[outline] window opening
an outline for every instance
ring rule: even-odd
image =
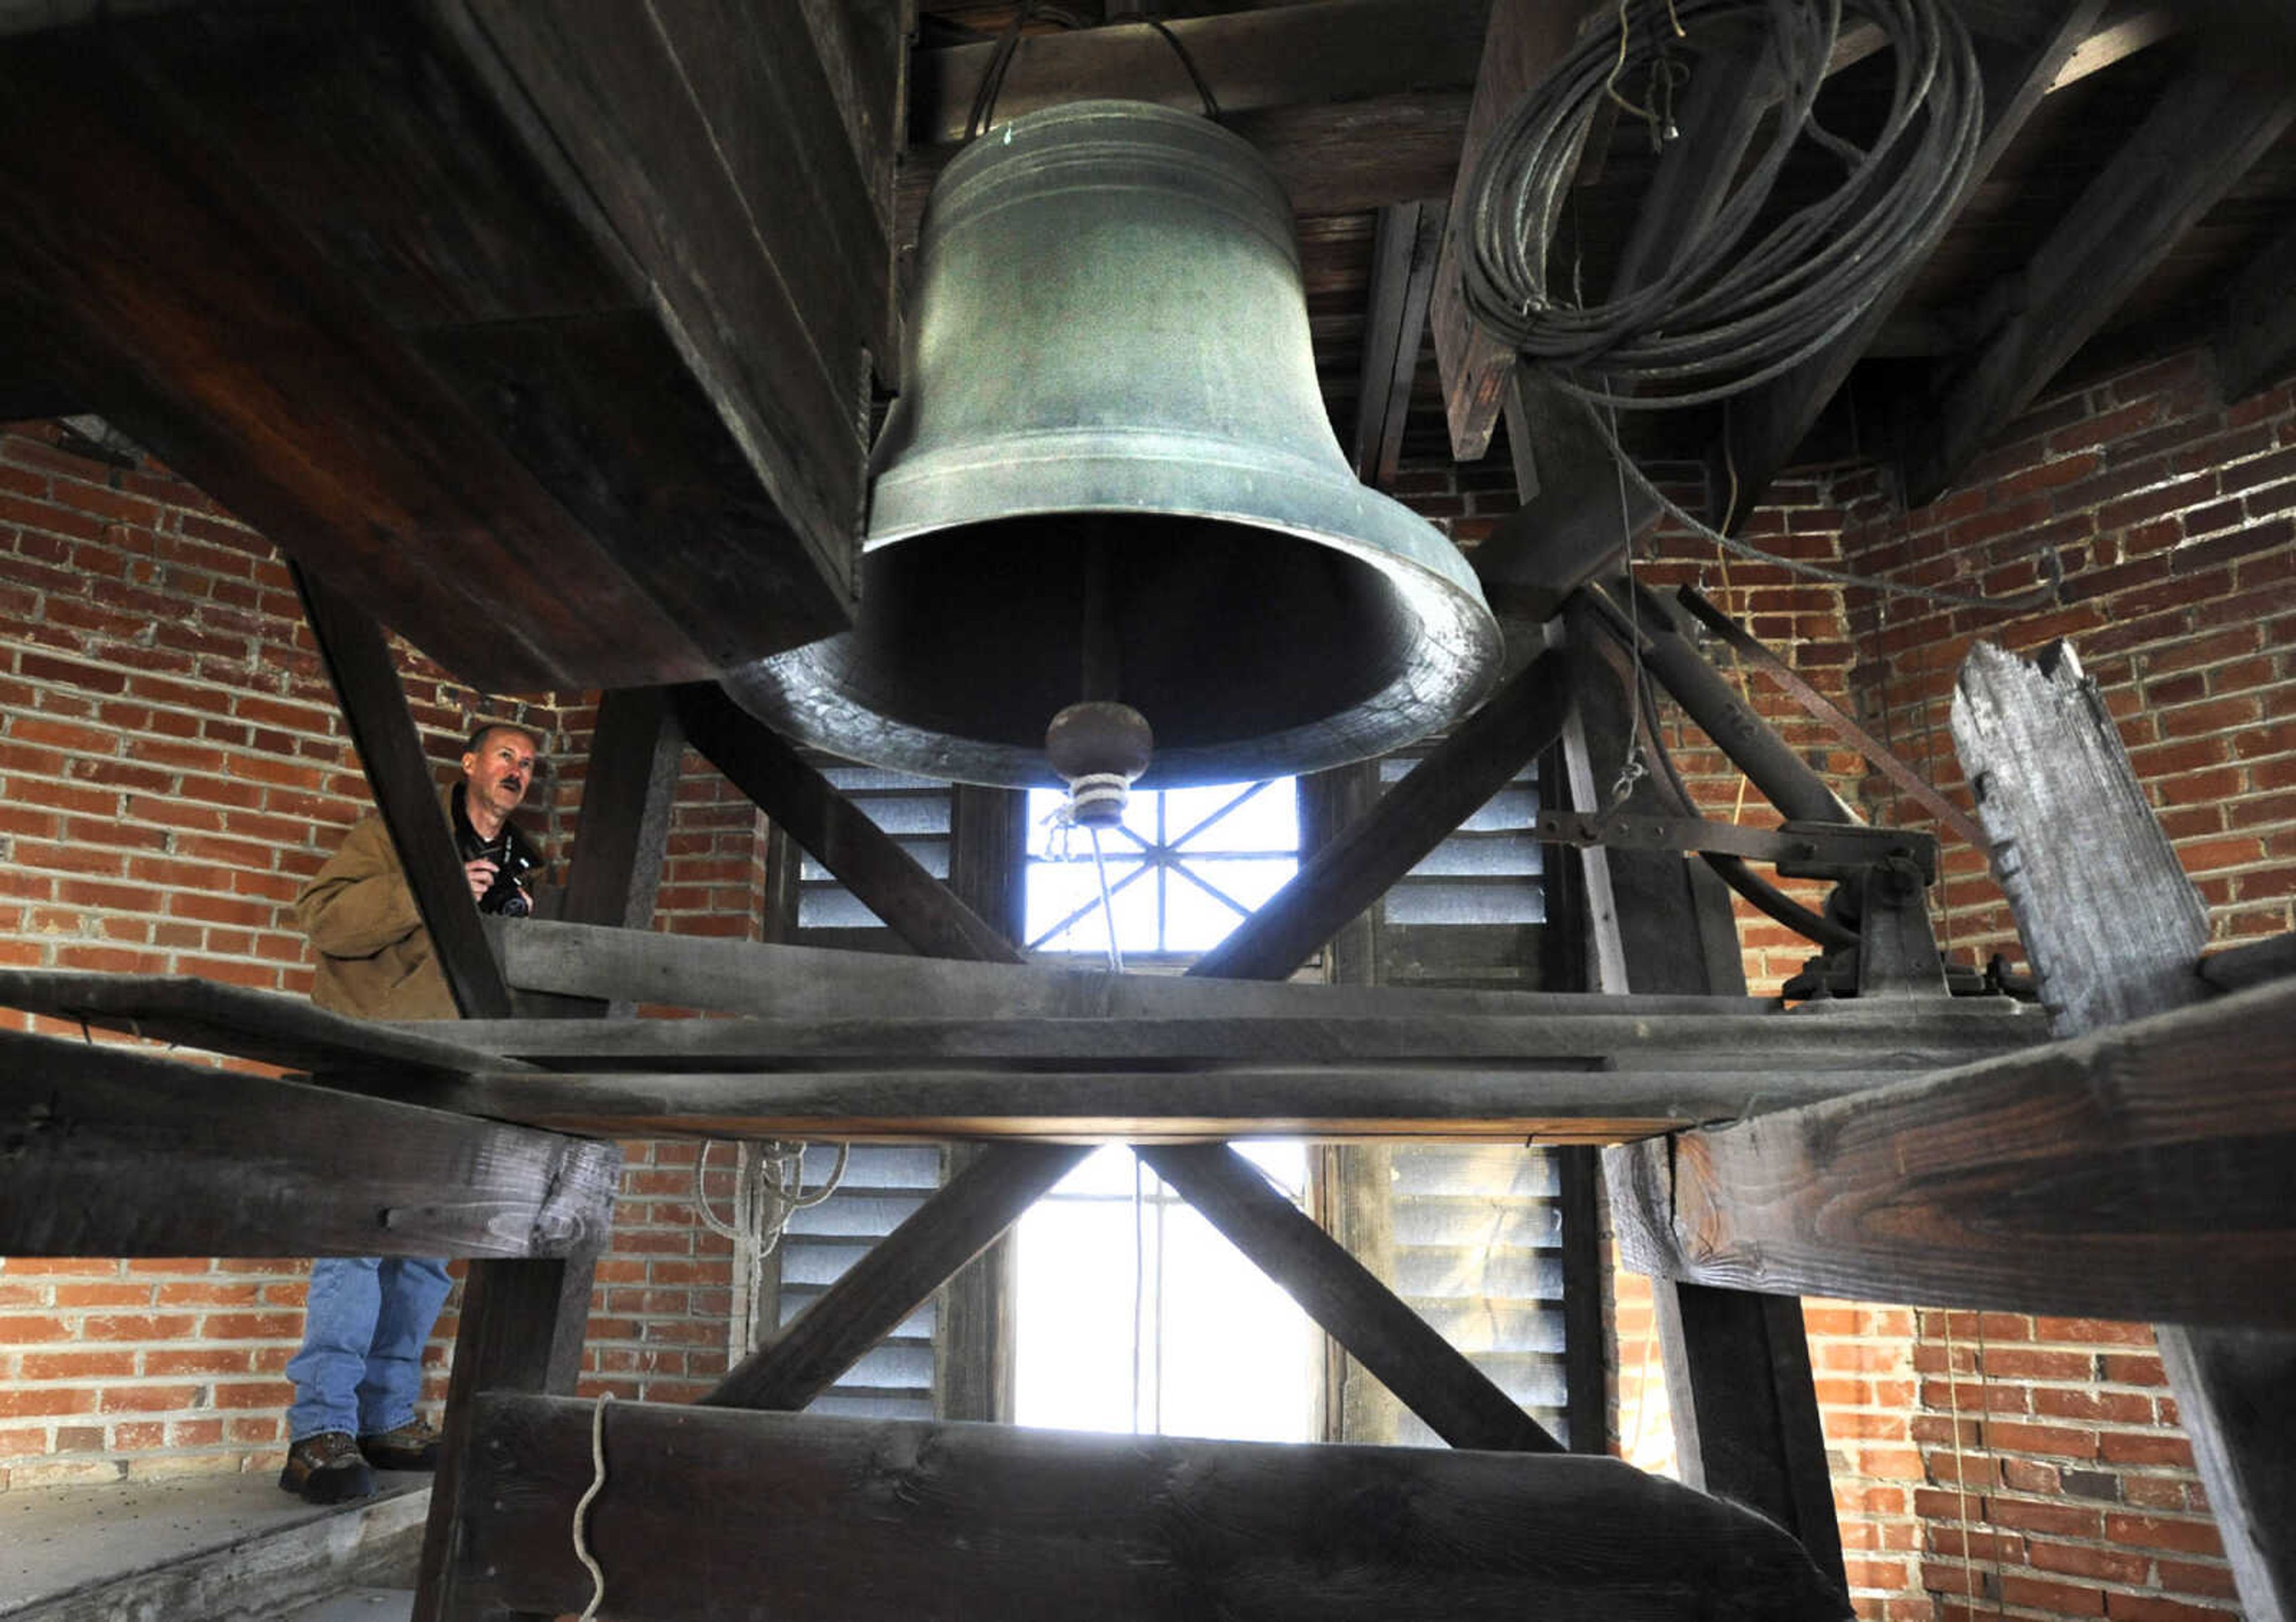
[[[1103,836],[1103,844],[1118,943],[1127,955],[1197,953],[1214,947],[1298,871],[1298,803],[1293,778],[1284,778],[1244,784],[1135,794],[1119,827]],[[1029,809],[1032,825],[1044,831],[1029,855],[1026,927],[1029,951],[1101,954],[1105,946],[1099,888],[1087,848],[1079,838],[1066,848],[1053,819],[1066,797],[1056,790],[1031,790]]]
[[[1126,1148],[1110,1145],[1089,1157],[1029,1213],[1019,1226],[1015,1311],[1016,1419],[1022,1424],[1062,1429],[1276,1441],[1315,1440],[1322,1346],[1316,1329],[1293,1302]],[[1236,1145],[1299,1204],[1305,1198],[1309,1161],[1305,1145],[1285,1142]]]

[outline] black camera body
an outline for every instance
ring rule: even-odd
[[[512,837],[499,854],[486,852],[497,861],[497,876],[476,905],[481,914],[526,918],[532,912],[532,902],[521,885],[522,877],[540,866],[538,860]]]

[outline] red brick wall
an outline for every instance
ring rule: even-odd
[[[311,969],[289,904],[370,801],[283,567],[267,543],[155,465],[118,470],[59,449],[53,427],[28,424],[0,433],[0,966],[192,974],[275,992],[308,992]],[[0,1486],[275,1466],[287,1390],[278,1373],[298,1342],[306,1266],[298,1261],[0,1259]],[[696,1227],[690,1205],[693,1144],[631,1143],[612,1252],[601,1262],[588,1368],[623,1395],[682,1396],[724,1366],[733,1281],[728,1244]],[[657,918],[662,928],[754,934],[764,848],[762,820],[718,775],[688,758]],[[473,715],[509,714],[535,726],[566,768],[525,814],[561,874],[571,846],[594,702],[480,694],[404,647],[401,675],[444,782]],[[430,1353],[433,1397],[441,1396],[452,1302]]]

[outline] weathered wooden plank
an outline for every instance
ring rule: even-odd
[[[1455,234],[1465,217],[1474,161],[1514,103],[1562,61],[1575,42],[1581,19],[1597,8],[1576,3],[1553,4],[1536,0],[1495,0],[1490,13],[1473,96],[1462,132],[1465,160],[1457,168],[1450,193],[1449,218],[1455,230],[1447,236],[1431,300],[1431,325],[1437,353],[1454,458],[1463,461],[1479,460],[1487,449],[1504,402],[1506,384],[1514,366],[1514,352],[1476,324],[1467,308]]]
[[[1153,1070],[1175,1074],[1267,1064],[1409,1070],[1478,1066],[1494,1073],[1600,1068],[1605,1081],[1656,1070],[1917,1073],[1972,1061],[2046,1041],[2044,1022],[2029,1011],[1959,1015],[1948,1002],[1929,1010],[1781,1009],[1752,1000],[1719,1005],[1761,1011],[1747,1015],[1608,1013],[1604,998],[1586,996],[1566,1015],[1334,1014],[1329,1017],[1043,1017],[644,1020],[576,1025],[552,1020],[459,1021],[439,1041],[466,1046],[465,1069],[492,1066],[496,1053],[571,1072],[713,1070],[826,1071],[857,1067],[924,1071],[950,1066]],[[388,1028],[419,1033],[419,1023]]]
[[[1139,1149],[1140,1157],[1444,1440],[1456,1448],[1542,1453],[1562,1453],[1559,1443],[1324,1231],[1278,1193],[1258,1169],[1224,1143]]]
[[[1306,861],[1292,879],[1190,971],[1201,978],[1280,978],[1261,968],[1279,963],[1286,976],[1436,846],[1559,735],[1570,700],[1562,658],[1550,652],[1534,659],[1389,791],[1367,818],[1342,831]]]
[[[414,1078],[464,1072],[472,1067],[472,1050],[439,1034],[456,1028],[429,1022],[396,1025],[358,1019],[317,1008],[304,998],[254,990],[196,977],[133,976],[94,971],[0,970],[0,1006],[151,1039],[307,1071],[388,1070]]]
[[[932,877],[902,847],[843,796],[788,743],[712,685],[698,684],[675,689],[672,705],[689,741],[909,945],[924,955],[995,963],[1020,963],[1021,952]]]
[[[1224,117],[1306,103],[1330,103],[1440,88],[1470,89],[1474,82],[1490,0],[1337,0],[1321,4],[1281,4],[1224,14],[1172,17],[1167,24],[1206,78]],[[1203,103],[1170,43],[1149,29],[1112,23],[1104,27],[1028,37],[1014,58],[994,109],[998,122],[1047,106],[1096,97],[1148,100],[1188,111],[1201,111]],[[988,41],[917,53],[909,114],[911,139],[924,145],[963,142],[981,77],[997,47]]]
[[[299,567],[291,569],[323,662],[339,696],[346,724],[430,937],[438,963],[462,1013],[473,1017],[504,1017],[512,1012],[509,992],[488,950],[441,804],[442,795],[407,706],[398,668],[380,628],[361,608]]]
[[[2047,1313],[2279,1327],[2296,1325],[2296,1302],[2254,1283],[2296,1263],[2296,1194],[2284,1173],[2296,1132],[2296,987],[2280,981],[2203,1006],[2179,1009],[1928,1078],[1675,1140],[1671,1150],[1619,1150],[1612,1165],[1631,1165],[1620,1220],[1623,1244],[1640,1267],[1692,1280],[1781,1291]]]
[[[1187,1141],[1275,1134],[1327,1140],[1439,1136],[1475,1140],[1613,1142],[1862,1094],[1906,1074],[1884,1070],[1661,1069],[1614,1075],[1584,1068],[1525,1069],[1384,1064],[1232,1066],[1206,1071],[1164,1068],[978,1067],[489,1074],[412,1083],[351,1078],[346,1085],[439,1108],[594,1134],[919,1140],[1034,1139],[1056,1142]]]
[[[2044,1003],[2060,1033],[2086,1032],[2197,1001],[2205,991],[2195,967],[2210,938],[2206,910],[2151,810],[2102,696],[2068,644],[2054,644],[2034,663],[1980,641],[1963,663],[1950,719],[1980,819],[1992,836],[1994,871],[2013,909]]]
[[[596,1240],[610,1223],[619,1153],[614,1147],[310,1086],[160,1058],[105,1044],[0,1032],[0,1253],[25,1256],[338,1255],[564,1256]]]
[[[642,1001],[782,1019],[866,1018],[892,1008],[918,1018],[1154,1017],[1326,1017],[1379,1014],[1545,1016],[1603,1013],[1642,1016],[1697,1015],[1725,1018],[1766,1017],[1775,1010],[1757,999],[1693,996],[1612,997],[1597,1001],[1579,994],[1383,987],[1367,994],[1366,988],[1128,975],[1038,965],[1006,965],[708,938],[653,935],[528,919],[493,928],[506,976],[517,989],[602,998],[624,991]],[[1828,1017],[1858,1017],[1846,1006]]]
[[[1790,1540],[1756,1515],[1607,1459],[1352,1446],[1312,1447],[1084,1435],[997,1427],[855,1421],[618,1403],[603,1415],[611,1484],[591,1508],[588,1539],[607,1577],[606,1611],[633,1622],[686,1622],[736,1613],[769,1592],[775,1613],[858,1618],[1052,1617],[1330,1618],[1535,1614],[1642,1622],[1691,1618],[1847,1618],[1848,1606]],[[493,1398],[480,1404],[482,1490],[472,1491],[457,1541],[474,1617],[496,1608],[564,1612],[586,1602],[592,1589],[566,1538],[575,1500],[591,1480],[589,1404],[531,1397]]]
[[[1439,203],[1405,202],[1380,210],[1374,241],[1372,278],[1367,293],[1351,461],[1358,478],[1375,488],[1388,489],[1395,476],[1419,358],[1427,328],[1428,303],[1447,215]]]
[[[2232,189],[2296,117],[2296,95],[2276,68],[2262,62],[2236,66],[2226,53],[2214,53],[2184,70],[2005,290],[2006,318],[1982,350],[1951,379],[1934,409],[1920,414],[1920,436],[1904,447],[1907,506],[1928,503],[1954,482],[1995,432],[2025,408],[2209,209]]]
[[[2103,698],[2067,645],[2056,644],[2031,665],[1982,642],[1971,650],[1957,680],[1952,719],[1956,745],[1995,845],[1994,862],[2059,1033],[2115,1033],[2109,1022],[2158,1009],[2190,1009],[2208,994],[2198,956],[2209,939],[2206,910],[2149,805]],[[2296,1615],[2296,1414],[2290,1403],[2296,1341],[2284,1322],[2268,1334],[2193,1327],[2179,1312],[2159,1311],[2158,1337],[2249,1616],[2280,1622]],[[2241,1227],[2243,1190],[2214,1159],[2186,1171],[2192,1186],[2166,1198],[2139,1188],[2137,1208],[2174,1231]],[[2279,978],[2219,1007],[2226,1026],[2234,1028],[2267,992],[2296,1000],[2296,983]],[[2277,1064],[2279,1097],[2296,1095],[2296,1059],[2284,1030],[2262,1048]],[[2225,1210],[2194,1222],[2177,1201],[2208,1206],[2220,1196]],[[2251,1127],[2268,1142],[2272,1126],[2261,1111]]]

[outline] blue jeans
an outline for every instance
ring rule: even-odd
[[[303,1344],[284,1371],[296,1390],[288,1415],[291,1443],[332,1430],[366,1436],[393,1429],[413,1419],[421,1387],[422,1350],[451,1284],[443,1261],[427,1258],[318,1258],[311,1267]]]

